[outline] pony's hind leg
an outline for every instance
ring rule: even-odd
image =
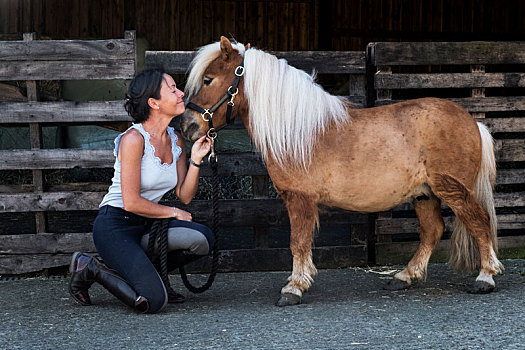
[[[434,248],[439,241],[443,233],[444,225],[441,213],[441,200],[431,193],[428,198],[422,199],[414,199],[413,203],[419,220],[419,227],[420,243],[416,252],[404,270],[396,274],[393,279],[388,282],[383,288],[389,290],[397,290],[409,288],[413,280],[426,279],[428,261]]]
[[[462,261],[462,264],[456,264],[457,268],[468,271],[480,268],[480,272],[476,280],[476,282],[471,292],[478,293],[489,293],[494,289],[495,283],[492,276],[502,271],[503,266],[497,259],[493,244],[491,233],[490,217],[488,212],[481,205],[473,191],[468,189],[463,183],[451,176],[443,174],[439,174],[430,178],[432,188],[436,195],[442,199],[454,212],[457,218],[460,222],[456,227],[465,226],[466,230],[474,239],[476,244],[470,246],[466,245],[455,254],[462,255],[456,259]],[[467,234],[459,231],[452,234]]]
[[[318,222],[318,215],[317,202],[312,198],[299,192],[285,192],[280,194],[286,205],[289,214],[291,231],[290,242],[290,246],[293,257],[293,271],[286,286],[281,289],[281,296],[275,305],[280,306],[294,305],[301,302],[302,293],[310,287],[313,281],[312,277],[318,273],[312,260],[312,254],[311,250],[313,238],[313,232]]]

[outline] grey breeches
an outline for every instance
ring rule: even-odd
[[[207,255],[213,245],[213,235],[211,231],[208,227],[197,223],[177,220],[172,220],[169,225],[168,232],[168,251],[185,250],[193,254],[200,255]],[[144,250],[147,250],[149,237],[149,233],[146,233],[141,240],[141,245]]]

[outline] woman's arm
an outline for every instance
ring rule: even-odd
[[[187,212],[177,208],[161,205],[144,198],[140,196],[141,174],[141,163],[143,155],[144,145],[144,139],[139,131],[132,129],[122,136],[119,148],[118,155],[121,165],[121,183],[122,197],[125,210],[141,216],[152,218],[167,218],[174,217],[181,220],[191,221],[191,214]]]
[[[188,204],[193,198],[198,188],[199,168],[190,162],[189,168],[186,168],[186,147],[179,134],[177,144],[181,147],[182,151],[177,163],[177,170],[178,182],[175,189],[177,197],[185,204]],[[196,164],[200,165],[204,156],[209,152],[211,145],[211,141],[208,137],[204,136],[194,142],[192,147],[191,160]]]

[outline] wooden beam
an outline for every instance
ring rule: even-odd
[[[266,271],[291,270],[292,264],[292,256],[289,248],[270,248],[266,249],[252,249],[224,250],[219,252],[219,272]],[[64,267],[68,265],[72,254],[41,254],[5,255],[1,254],[0,259],[0,274],[20,274],[40,271],[47,268]],[[318,268],[343,268],[351,266],[367,266],[367,253],[363,246],[329,246],[313,248],[313,259]],[[205,258],[188,265],[186,270],[193,273],[200,272],[207,273],[210,269],[210,259]]]
[[[57,149],[41,149],[39,150],[4,150],[0,151],[0,170],[31,169],[60,169],[87,168],[109,168],[113,167],[115,161],[115,157],[112,150]],[[259,153],[249,152],[240,152],[238,153],[219,153],[220,160],[218,164],[218,171],[220,176],[238,176],[267,175],[266,167]],[[207,163],[205,163],[201,170],[201,176],[211,176],[211,170]]]
[[[485,73],[481,74],[461,73],[430,73],[424,74],[420,73],[408,74],[386,74],[383,72],[378,72],[375,76],[374,87],[377,89],[417,89],[456,88],[495,87],[506,88],[525,87],[525,73]]]
[[[297,68],[311,72],[314,68],[318,73],[325,74],[365,74],[365,55],[364,51],[277,51],[271,52],[267,52],[273,54],[279,58],[283,58],[287,60],[289,64]],[[145,64],[145,68],[161,68],[172,74],[187,74],[188,70],[195,53],[194,51],[146,51]]]
[[[124,104],[122,99],[117,101],[72,102],[74,101],[60,102],[0,102],[0,109],[2,112],[0,119],[1,124],[53,123],[76,123],[119,122],[123,121],[130,122],[132,119],[123,108]]]
[[[482,65],[507,64],[525,64],[525,41],[521,42],[479,42],[378,42],[373,44],[371,63],[376,66],[387,65]]]

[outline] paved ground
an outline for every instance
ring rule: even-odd
[[[525,349],[525,260],[505,260],[505,274],[496,278],[497,290],[489,295],[470,295],[465,292],[475,277],[453,273],[443,264],[430,265],[428,280],[406,291],[391,292],[380,289],[396,267],[365,269],[321,270],[312,288],[303,298],[303,304],[293,307],[279,308],[273,305],[288,274],[284,272],[219,274],[211,290],[201,295],[186,294],[189,300],[181,305],[169,305],[165,312],[155,315],[139,315],[127,308],[98,286],[91,288],[92,301],[97,305],[83,307],[74,303],[67,293],[67,278],[45,279],[38,278],[0,282],[0,349],[501,349]],[[172,276],[172,285],[179,290],[183,288],[178,276]],[[204,276],[192,276],[195,282]]]

